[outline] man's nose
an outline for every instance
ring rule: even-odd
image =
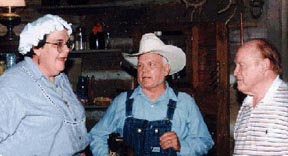
[[[237,75],[239,71],[238,67],[235,67],[234,72],[233,70],[233,75],[236,76]]]

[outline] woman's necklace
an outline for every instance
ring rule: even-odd
[[[76,125],[80,123],[82,123],[86,121],[85,116],[83,119],[75,121],[76,120],[70,120],[66,119],[64,110],[61,109],[60,106],[55,103],[51,98],[46,91],[38,81],[37,83],[37,81],[29,71],[30,70],[26,69],[23,65],[22,68],[23,69],[25,73],[27,73],[30,77],[37,85],[40,89],[42,94],[49,100],[52,105],[56,107],[56,109],[62,114],[64,121],[62,122],[74,125]],[[69,109],[69,107],[68,102],[65,100],[64,99],[65,106],[66,104]]]
[[[45,97],[57,108],[57,110],[64,113],[62,109],[53,101],[46,91],[38,81],[37,83],[37,81],[29,71],[23,66],[22,65],[22,68],[25,72],[25,74],[26,72],[37,85],[40,89],[42,93],[44,96]],[[68,102],[67,102],[64,100],[65,106],[66,104],[68,108],[69,107]],[[62,93],[62,98],[63,96],[63,91]]]

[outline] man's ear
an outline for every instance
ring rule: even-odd
[[[271,69],[271,63],[269,59],[267,58],[265,58],[262,63],[262,67],[263,71],[266,71]]]
[[[165,64],[164,70],[165,76],[169,75],[170,69],[171,69],[170,64]]]
[[[261,69],[263,73],[264,73],[269,70],[272,70],[271,63],[269,59],[267,58],[265,58],[261,63]]]

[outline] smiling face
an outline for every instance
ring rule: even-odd
[[[255,46],[247,44],[242,47],[237,51],[236,56],[234,62],[235,60],[236,67],[234,71],[234,76],[236,77],[237,81],[237,86],[240,91],[244,93],[250,95],[251,93],[255,93],[258,90],[263,86],[264,77],[265,69],[266,71],[265,65],[265,61],[266,61],[261,54],[255,47]]]
[[[46,43],[44,46],[38,49],[33,49],[35,54],[37,55],[33,56],[33,60],[38,66],[41,72],[51,80],[55,80],[53,78],[65,69],[65,63],[67,59],[69,53],[69,49],[65,44],[63,47],[60,52],[59,49],[56,44],[50,44]],[[61,31],[55,31],[48,35],[47,36],[46,42],[52,43],[56,43],[61,42],[65,43],[68,41],[69,37],[66,29]]]
[[[147,53],[140,55],[138,58],[137,71],[138,75],[138,81],[139,83],[142,87],[142,89],[151,90],[149,89],[165,88],[165,78],[168,74],[170,69],[170,65],[165,63],[163,57],[158,54],[152,53]]]

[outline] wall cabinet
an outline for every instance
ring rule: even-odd
[[[227,29],[224,23],[212,23],[208,24],[201,24],[192,27],[192,62],[190,62],[192,65],[192,70],[193,74],[192,79],[195,90],[195,97],[198,104],[203,113],[205,119],[213,136],[215,143],[214,150],[215,150],[213,155],[221,156],[225,156],[230,155],[229,141],[230,137],[229,132],[229,86],[228,75],[229,71],[228,60],[228,48]]]

